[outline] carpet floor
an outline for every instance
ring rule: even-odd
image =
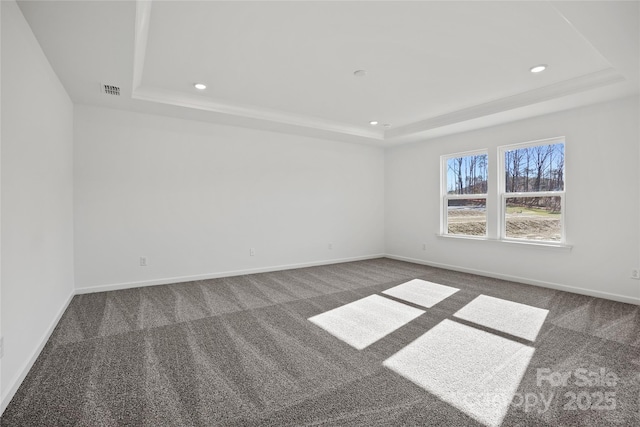
[[[368,426],[405,425],[476,426],[640,426],[640,312],[638,306],[382,258],[371,260],[185,283],[79,295],[74,297],[45,347],[0,420],[1,426],[296,426],[319,425]]]

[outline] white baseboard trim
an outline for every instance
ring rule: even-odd
[[[75,290],[72,290],[66,301],[54,317],[46,331],[41,338],[38,345],[34,350],[29,358],[25,362],[19,371],[10,382],[10,385],[2,397],[0,411],[0,415],[4,412],[7,407],[25,378],[31,369],[51,335],[56,326],[69,305],[75,294]]]
[[[158,285],[204,280],[225,277],[230,277],[251,274],[270,272],[325,265],[365,260],[385,257],[385,254],[373,254],[369,255],[337,259],[274,266],[212,273],[198,275],[182,276],[156,279],[145,281],[130,282],[102,285],[82,287],[76,288],[76,294],[80,294],[100,292],[133,288]]]
[[[189,276],[185,276],[134,282],[79,288],[71,292],[66,301],[57,313],[47,330],[42,337],[37,347],[11,382],[9,388],[2,397],[0,411],[1,415],[8,405],[35,362],[70,303],[74,295],[81,294],[139,287],[192,281],[284,270],[372,259],[384,257],[397,260],[439,268],[484,276],[585,295],[633,304],[640,305],[640,298],[635,298],[622,295],[587,289],[543,281],[529,279],[522,277],[509,275],[423,260],[391,254],[372,254],[372,255],[284,265]]]
[[[384,257],[392,259],[439,268],[467,273],[526,284],[563,291],[600,298],[631,304],[640,305],[640,298],[636,298],[617,294],[576,287],[550,282],[531,279],[481,270],[434,262],[407,257],[387,253]]]
[[[0,417],[5,410],[34,364],[58,323],[75,295],[89,293],[156,285],[185,282],[215,278],[235,276],[316,266],[380,258],[384,257],[384,254],[373,254],[371,255],[294,264],[230,271],[199,275],[175,277],[152,280],[79,288],[72,291],[63,305],[57,313],[46,331],[41,338],[37,347],[10,383],[9,387],[2,397],[0,404]]]

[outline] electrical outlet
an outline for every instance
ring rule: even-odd
[[[328,249],[331,250],[333,249],[333,244],[331,243],[328,244]]]
[[[147,265],[147,257],[143,256],[141,256],[139,262],[140,262],[140,266],[146,267]]]
[[[2,337],[0,337],[0,357],[1,359],[4,355],[4,338]]]
[[[255,248],[250,248],[250,256],[255,256]]]
[[[631,272],[631,277],[632,279],[636,279],[640,280],[640,270],[638,269],[633,269]]]

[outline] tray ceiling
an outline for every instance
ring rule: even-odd
[[[75,102],[342,140],[387,145],[424,139],[638,93],[638,3],[624,2],[332,2],[106,1],[27,1],[19,4],[54,68]],[[102,83],[121,87],[121,96],[108,98],[99,90]],[[534,75],[528,69],[537,64],[549,64],[546,71]],[[204,92],[193,88],[196,81],[208,85]],[[353,76],[355,70],[367,70],[364,77]]]

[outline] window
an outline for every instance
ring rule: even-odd
[[[443,234],[475,236],[487,236],[487,178],[488,156],[486,151],[480,151],[442,157],[443,183]]]
[[[565,246],[564,214],[565,210],[565,143],[564,137],[498,147],[495,151],[483,150],[441,156],[441,235],[486,238],[493,240],[528,242],[535,242]],[[489,162],[489,155],[499,161]]]
[[[499,192],[500,202],[501,238],[553,242],[564,242],[564,200],[565,196],[564,169],[564,159],[565,147],[563,138],[501,147],[499,151],[502,167]]]

